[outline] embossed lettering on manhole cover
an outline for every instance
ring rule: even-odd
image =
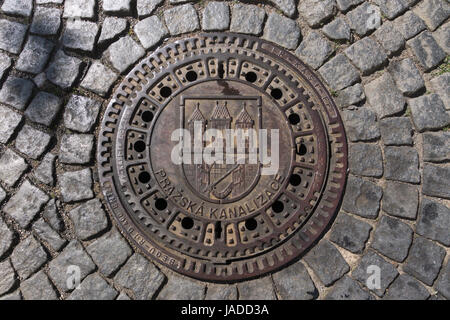
[[[101,186],[110,210],[125,234],[152,259],[176,271],[198,279],[224,282],[251,278],[280,268],[305,252],[320,236],[336,213],[346,180],[347,150],[344,128],[332,98],[316,76],[295,57],[277,46],[253,37],[229,34],[209,34],[174,42],[159,49],[133,69],[114,94],[104,116],[98,147],[98,160]]]

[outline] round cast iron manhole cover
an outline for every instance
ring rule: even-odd
[[[247,279],[278,269],[301,255],[319,238],[336,213],[346,181],[347,147],[344,129],[337,109],[325,87],[309,68],[295,57],[274,44],[249,36],[226,34],[207,34],[176,41],[157,50],[133,69],[113,95],[103,119],[98,148],[100,183],[110,210],[124,233],[150,258],[176,271],[201,280],[227,282]]]

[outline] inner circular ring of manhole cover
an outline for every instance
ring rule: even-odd
[[[227,282],[251,278],[280,268],[299,256],[315,243],[334,216],[340,203],[346,179],[347,161],[347,147],[344,128],[337,109],[325,87],[314,73],[293,55],[273,44],[254,37],[231,34],[204,34],[170,43],[157,50],[133,69],[115,92],[104,115],[99,136],[98,157],[100,183],[110,210],[124,233],[150,258],[176,271],[201,280]]]

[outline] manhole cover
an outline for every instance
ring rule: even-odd
[[[347,149],[344,127],[332,98],[316,76],[294,56],[273,44],[248,36],[228,34],[208,34],[174,42],[159,49],[133,69],[114,94],[103,119],[98,148],[98,160],[101,186],[111,211],[125,234],[150,257],[176,271],[198,279],[224,282],[245,279],[275,270],[295,259],[317,240],[334,216],[340,201],[346,179]]]

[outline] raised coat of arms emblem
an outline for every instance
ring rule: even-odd
[[[192,160],[188,163],[183,163],[182,168],[187,181],[194,189],[208,199],[219,202],[236,200],[256,184],[261,172],[260,167],[259,156],[251,158],[251,152],[257,152],[257,137],[262,121],[262,106],[255,105],[262,100],[242,97],[241,100],[233,99],[227,100],[225,96],[216,99],[186,99],[182,99],[187,105],[191,101],[196,101],[194,109],[190,114],[185,123],[188,130]],[[195,163],[195,136],[204,137],[206,130],[218,130],[221,139],[219,151],[220,155],[212,155],[215,161],[209,164],[201,156],[201,163]],[[207,141],[201,140],[201,153],[208,145],[218,141]],[[238,147],[239,134],[242,135],[242,148]],[[254,150],[250,150],[251,143],[255,143]],[[230,155],[227,155],[227,150],[233,158],[229,162]],[[195,132],[197,127],[200,132]],[[227,145],[228,141],[232,146]],[[189,109],[189,105],[184,107]]]

